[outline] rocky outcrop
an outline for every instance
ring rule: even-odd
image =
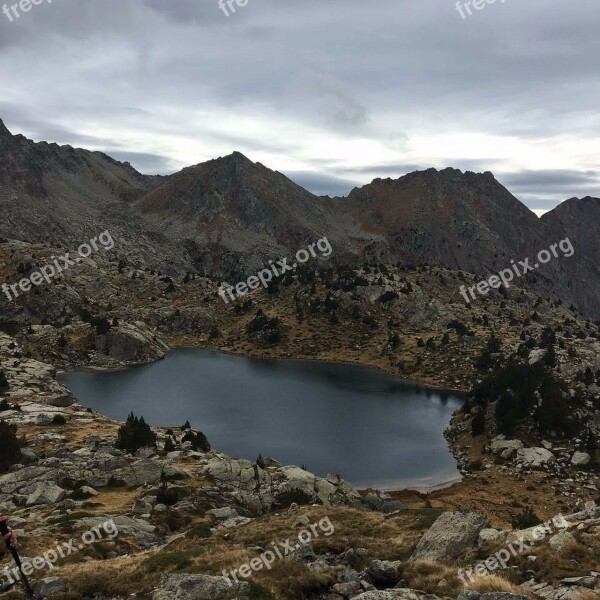
[[[292,502],[311,503],[315,502],[326,506],[341,505],[361,505],[361,498],[357,490],[336,475],[330,475],[326,478],[319,477],[298,467],[292,466],[262,468],[248,460],[234,459],[221,455],[217,455],[209,460],[208,464],[204,467],[204,472],[212,477],[218,484],[228,486],[231,490],[231,494],[238,504],[252,513],[256,514],[270,510],[273,506],[289,506]]]
[[[168,576],[154,592],[152,596],[153,600],[250,600],[250,585],[246,582],[227,581],[224,577],[217,576],[180,574]]]
[[[70,391],[56,380],[57,371],[54,367],[39,361],[23,357],[23,351],[15,342],[14,338],[0,332],[0,357],[7,356],[2,362],[2,368],[10,385],[5,395],[9,399],[17,401],[33,400],[57,407],[68,407],[76,401]]]
[[[95,342],[97,351],[101,352],[120,362],[128,364],[134,363],[138,364],[162,359],[170,348],[159,338],[142,322],[133,323],[128,323],[112,328],[106,335],[98,335]]]

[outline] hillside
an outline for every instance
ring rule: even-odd
[[[593,232],[600,229],[598,199],[569,200],[540,220],[488,173],[478,174],[453,169],[417,171],[395,180],[378,180],[353,192],[346,198],[333,199],[316,197],[284,176],[237,153],[185,169],[169,177],[142,176],[127,163],[120,163],[101,153],[30,141],[20,135],[13,136],[2,124],[0,131],[1,186],[0,191],[0,237],[72,247],[108,228],[119,241],[113,253],[136,268],[149,268],[171,275],[195,274],[235,281],[262,268],[266,261],[285,256],[326,235],[333,246],[337,264],[354,264],[362,259],[392,264],[434,265],[471,272],[485,278],[511,266],[511,262],[531,258],[533,263],[538,252],[569,237],[575,252],[570,258],[557,257],[522,279],[520,285],[576,307],[584,316],[600,319],[600,286]]]

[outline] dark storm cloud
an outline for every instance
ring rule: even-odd
[[[154,169],[193,163],[238,149],[279,170],[302,172],[315,188],[337,194],[348,182],[400,176],[417,168],[453,166],[465,170],[500,172],[510,190],[536,202],[595,188],[595,181],[572,175],[597,169],[600,152],[594,143],[600,133],[598,3],[589,1],[539,0],[497,2],[463,20],[455,9],[455,1],[382,0],[376,4],[357,0],[253,0],[226,18],[215,0],[56,0],[36,6],[11,24],[0,11],[1,118],[32,137],[137,155],[140,168]],[[418,143],[438,135],[440,144]],[[470,139],[457,139],[457,132],[474,136]],[[545,167],[546,177],[535,176]]]

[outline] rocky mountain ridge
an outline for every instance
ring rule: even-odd
[[[379,180],[351,192],[348,198],[320,198],[281,175],[237,153],[189,168],[168,177],[147,176],[101,153],[30,141],[20,135],[12,136],[2,123],[0,127],[0,158],[3,165],[0,175],[0,236],[31,242],[44,242],[73,247],[106,228],[123,240],[114,253],[137,269],[148,267],[172,275],[188,272],[235,281],[260,269],[266,262],[291,253],[326,235],[333,246],[336,262],[352,264],[368,259],[390,264],[435,265],[472,272],[485,278],[511,265],[510,261],[534,257],[540,251],[569,236],[576,252],[570,259],[556,258],[522,280],[522,285],[578,308],[585,316],[600,318],[599,294],[600,280],[593,239],[600,226],[600,199],[572,199],[539,219],[487,173],[479,174],[452,169],[417,171],[395,180]]]

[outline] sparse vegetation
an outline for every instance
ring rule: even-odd
[[[157,436],[151,429],[142,416],[139,418],[131,412],[124,425],[119,428],[116,446],[119,449],[125,450],[132,453],[144,447],[156,447]]]

